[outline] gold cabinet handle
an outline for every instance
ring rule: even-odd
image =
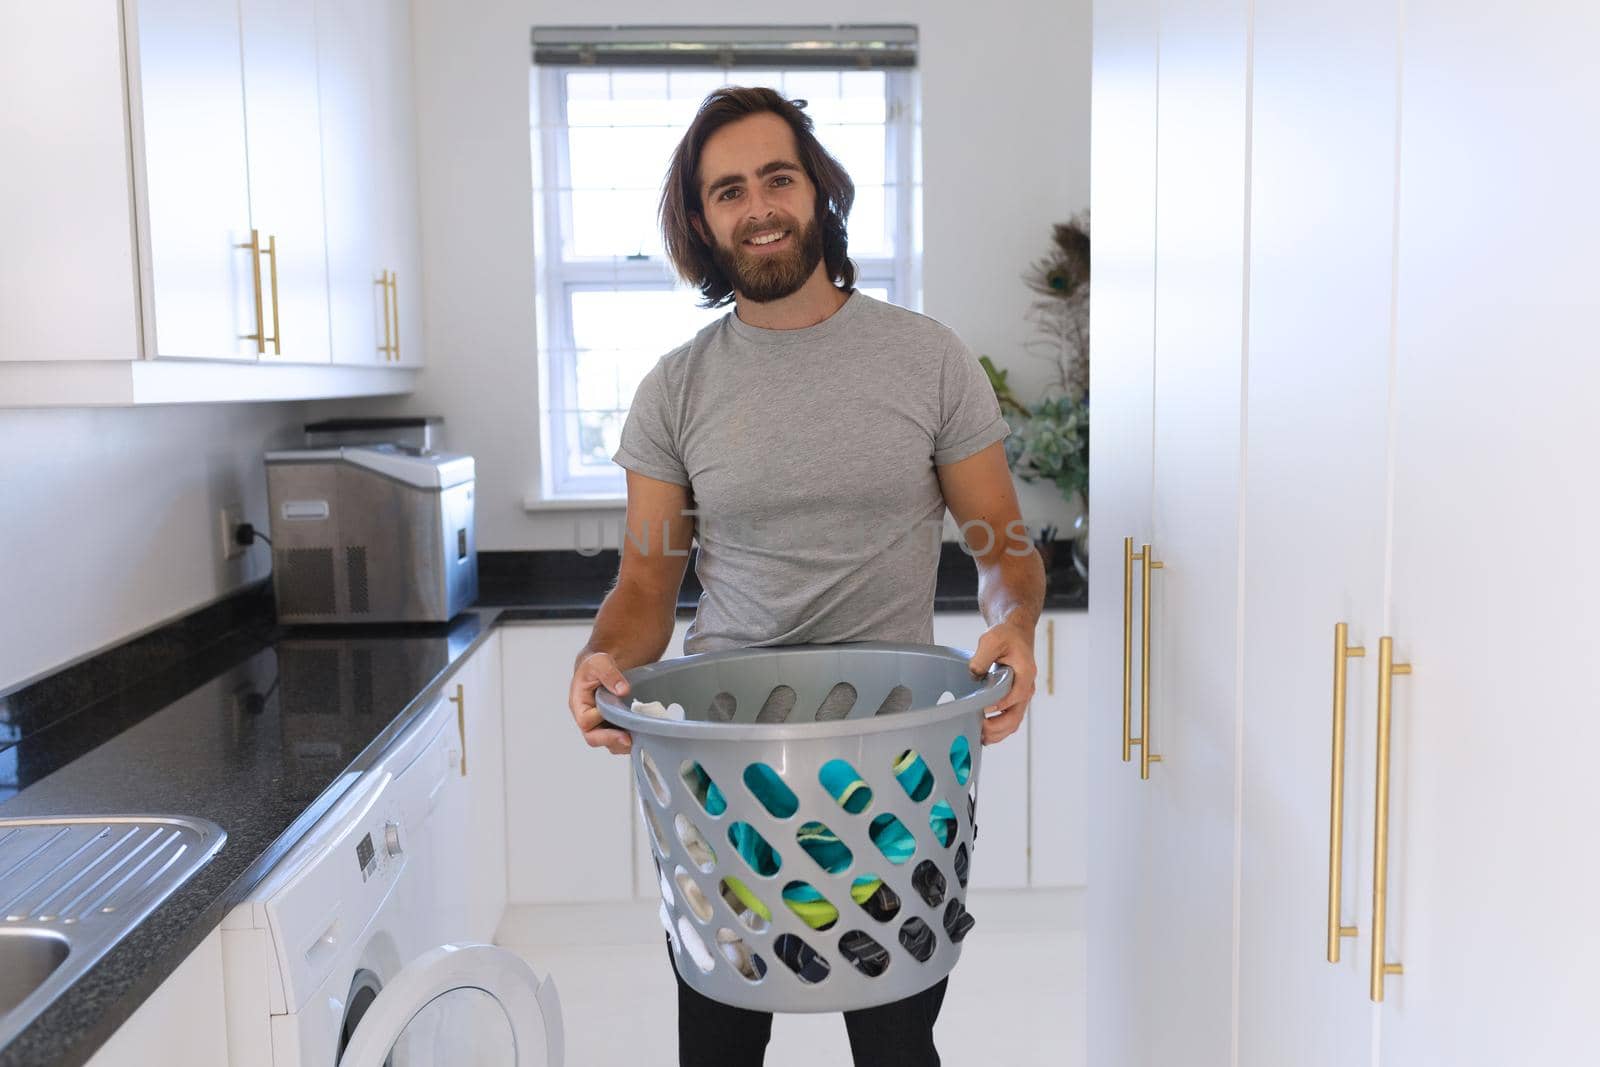
[[[397,284],[397,274],[390,272],[388,283],[391,297],[390,304],[392,309],[393,323],[392,353],[394,361],[398,362],[401,358],[400,335],[401,334]]]
[[[1151,578],[1154,570],[1164,568],[1164,562],[1155,560],[1150,544],[1143,544],[1140,552],[1132,557],[1142,563],[1141,586],[1141,695],[1140,736],[1131,740],[1141,749],[1141,780],[1149,780],[1150,764],[1162,761],[1161,755],[1151,753],[1150,723]]]
[[[235,243],[234,248],[250,250],[251,256],[255,317],[255,330],[254,334],[240,335],[240,339],[255,340],[258,354],[264,354],[265,348],[264,311],[262,277],[261,272],[259,230],[252,228],[249,242]]]
[[[1412,674],[1412,665],[1393,663],[1393,638],[1386,636],[1379,638],[1377,757],[1373,899],[1371,949],[1370,999],[1378,1004],[1383,1001],[1385,976],[1403,974],[1402,964],[1385,962],[1385,945],[1388,860],[1388,829],[1389,817],[1392,698],[1393,676]]]
[[[1131,728],[1131,688],[1132,622],[1132,591],[1134,555],[1132,537],[1124,537],[1123,621],[1122,728],[1122,762],[1131,762],[1131,751],[1133,743]]]
[[[1334,638],[1334,672],[1332,706],[1333,727],[1330,814],[1327,937],[1327,958],[1330,963],[1339,963],[1341,938],[1358,936],[1358,927],[1341,925],[1342,899],[1342,853],[1344,818],[1344,779],[1347,672],[1349,659],[1365,657],[1365,647],[1348,645],[1348,623],[1336,623]]]
[[[272,337],[262,337],[262,352],[266,342],[272,343],[274,355],[281,354],[281,324],[279,313],[278,261],[275,235],[269,235],[267,247],[264,254],[270,259],[270,275],[272,318],[274,331]],[[258,269],[258,298],[259,302],[259,267]]]
[[[458,683],[454,695],[447,699],[456,705],[458,724],[458,729],[461,747],[459,772],[463,777],[467,774],[466,751],[466,736],[464,690],[464,686]]]
[[[380,277],[374,284],[382,291],[384,342],[378,349],[384,356],[385,362],[391,361],[394,352],[391,322],[389,272],[385,270],[380,273]]]
[[[1046,619],[1047,658],[1046,675],[1046,688],[1049,695],[1054,695],[1055,651],[1055,633],[1054,618]]]

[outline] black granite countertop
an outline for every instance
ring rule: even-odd
[[[130,814],[190,815],[211,819],[228,835],[217,854],[0,1050],[0,1067],[74,1067],[85,1062],[255,886],[354,780],[433,700],[454,670],[502,621],[592,617],[617,572],[615,551],[590,557],[573,552],[482,553],[480,605],[447,625],[282,628],[273,619],[270,591],[264,584],[0,696],[0,818],[49,815]],[[976,570],[966,554],[947,545],[936,588],[935,611],[976,611]],[[1069,562],[1050,569],[1047,611],[1085,608],[1087,591]],[[691,615],[700,591],[691,568],[679,600],[679,615]]]
[[[619,561],[617,550],[609,549],[592,554],[570,551],[480,552],[480,604],[516,608],[543,618],[581,618],[593,616],[617,575]],[[956,543],[943,543],[935,587],[934,611],[940,612],[977,611],[977,571],[972,556]],[[1086,610],[1088,602],[1087,583],[1071,563],[1070,542],[1059,542],[1051,547],[1046,568],[1047,586],[1044,610]],[[701,592],[691,553],[678,600],[678,617],[692,617]]]
[[[83,1063],[212,931],[351,784],[350,772],[368,767],[415,716],[430,706],[452,669],[489,635],[500,613],[491,609],[466,612],[447,626],[294,631],[260,626],[233,635],[192,659],[30,734],[0,752],[0,774],[11,797],[0,804],[0,818],[70,814],[157,814],[201,816],[220,824],[228,836],[216,855],[118,943],[0,1052],[0,1067],[70,1067]]]

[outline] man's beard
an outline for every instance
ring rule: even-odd
[[[801,228],[780,221],[780,228],[788,230],[795,245],[785,253],[759,254],[745,251],[741,237],[730,249],[713,238],[711,249],[713,260],[736,292],[753,302],[766,303],[789,296],[805,284],[823,257],[823,244],[820,229],[814,219]],[[751,232],[759,232],[759,228],[751,228]]]

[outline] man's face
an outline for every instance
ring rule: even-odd
[[[822,238],[815,217],[816,190],[800,161],[792,130],[782,118],[769,112],[741,118],[717,130],[703,146],[698,177],[703,211],[697,227],[711,249],[714,260],[739,294],[759,304],[781,299],[802,288],[823,258]]]

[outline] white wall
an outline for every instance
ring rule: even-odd
[[[1030,294],[1019,278],[1029,263],[1047,250],[1048,226],[1088,206],[1090,0],[1000,0],[976,7],[953,0],[818,0],[804,7],[747,5],[735,11],[699,0],[673,4],[670,21],[658,0],[594,0],[579,6],[547,0],[414,0],[428,368],[415,398],[371,403],[367,408],[443,414],[448,445],[478,458],[478,542],[483,549],[564,548],[574,544],[574,520],[582,521],[592,544],[599,518],[614,532],[618,512],[526,512],[522,502],[538,490],[539,444],[529,132],[530,27],[537,24],[899,22],[919,26],[923,101],[924,311],[952,326],[972,348],[1007,366],[1024,397],[1045,384],[1050,368],[1024,352]],[[1061,504],[1052,487],[1024,492],[1024,518],[1043,522]],[[684,338],[662,337],[663,353]]]
[[[270,572],[268,550],[260,543],[235,562],[222,560],[218,510],[240,502],[249,521],[264,525],[267,515],[263,451],[298,441],[308,407],[299,403],[117,409],[0,410],[0,691],[202,605]]]

